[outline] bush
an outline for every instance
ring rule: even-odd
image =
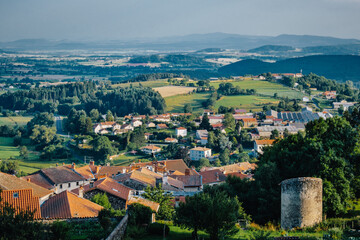
[[[71,239],[70,238],[70,233],[69,235],[70,228],[71,228],[69,224],[65,222],[56,221],[51,225],[51,229],[52,235],[53,233],[52,239],[59,240]]]
[[[165,225],[167,224],[163,224],[161,223],[156,222],[151,224],[150,224],[148,228],[148,232],[151,234],[157,235],[161,235],[162,236],[164,232],[164,227],[165,229],[165,236],[167,236],[168,235],[170,230],[169,226]]]
[[[271,234],[270,232],[264,231],[256,231],[251,234],[250,240],[271,240],[274,238],[270,236]]]
[[[132,204],[131,204],[128,209],[129,211],[129,223],[133,225],[137,225],[150,224],[151,219],[152,215],[152,211],[149,207],[136,203]]]
[[[140,227],[135,225],[128,225],[126,229],[126,235],[125,239],[141,239],[145,236],[147,235],[146,229],[144,227]]]

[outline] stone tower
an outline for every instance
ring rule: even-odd
[[[300,227],[300,228],[312,226],[322,221],[322,180],[318,178],[300,177],[301,178],[296,178],[284,180],[281,184],[281,227],[284,229],[291,229],[296,227]]]

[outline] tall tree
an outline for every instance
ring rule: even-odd
[[[172,201],[171,201],[173,198],[171,193],[165,193],[160,184],[159,186],[153,187],[147,186],[144,193],[141,195],[145,198],[158,203],[160,204],[159,210],[157,214],[157,218],[159,219],[166,220],[170,220],[172,219],[175,212],[174,208],[172,205]]]
[[[200,129],[204,129],[209,131],[212,130],[212,126],[211,125],[207,114],[204,114],[201,122],[199,127]]]

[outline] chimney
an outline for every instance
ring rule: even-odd
[[[126,168],[123,168],[122,171],[123,174],[126,173]]]
[[[106,166],[110,166],[110,162],[108,162],[107,161]]]
[[[25,179],[28,181],[26,182],[31,182],[31,179],[29,178]]]
[[[90,161],[89,164],[90,166],[94,166],[94,161]]]
[[[185,176],[189,176],[190,174],[190,169],[188,168],[186,169],[185,170]]]
[[[76,167],[75,163],[73,162],[71,166],[72,169],[75,169]]]
[[[100,169],[100,168],[101,167],[97,166],[95,168],[95,174],[98,174]]]
[[[155,171],[157,174],[158,170],[158,161],[156,159],[155,164]]]
[[[168,177],[167,176],[163,176],[163,177],[162,181],[163,185],[167,185],[168,183]]]
[[[80,186],[79,191],[79,197],[82,198],[83,198],[83,190],[84,192],[83,186]]]

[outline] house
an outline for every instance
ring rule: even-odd
[[[216,114],[215,113],[215,112],[209,109],[205,109],[203,115],[205,115],[205,114],[209,116],[212,115]]]
[[[208,117],[209,121],[210,124],[214,124],[221,123],[224,121],[224,115],[213,115]]]
[[[197,192],[201,191],[203,185],[202,181],[202,177],[200,174],[190,175],[190,169],[188,169],[187,171],[186,169],[185,175],[177,175],[173,174],[169,176],[179,181],[183,182],[184,186],[184,191],[187,192]]]
[[[203,185],[214,185],[222,183],[224,183],[226,179],[226,176],[218,169],[212,169],[214,170],[210,170],[199,172],[199,173],[202,177],[202,181]]]
[[[256,119],[254,118],[244,118],[240,120],[242,123],[244,128],[250,128],[258,126],[258,123]]]
[[[232,164],[219,167],[214,167],[211,169],[218,169],[223,172],[222,173],[226,175],[226,176],[233,173],[244,173],[254,171],[257,166],[256,164],[247,162],[242,162],[240,163]]]
[[[38,198],[40,204],[42,203],[50,197],[53,193],[53,191],[49,190],[34,183],[33,183],[29,180],[28,180],[21,178],[16,177],[16,176],[0,172],[0,189],[5,190],[16,190],[18,191],[26,189],[31,189],[33,190],[32,195],[33,196]]]
[[[175,131],[176,136],[179,137],[179,136],[186,137],[187,135],[187,129],[183,127],[178,127],[180,128],[176,128]]]
[[[154,135],[151,133],[145,133],[144,135],[146,140],[149,140],[151,137],[152,136]]]
[[[295,126],[260,126],[262,127],[258,127],[255,129],[257,133],[260,137],[269,138],[270,138],[271,134],[272,131],[276,130],[278,131],[280,136],[282,136],[286,128],[288,130],[289,134],[296,134],[300,129],[299,129]]]
[[[158,129],[167,129],[168,128],[166,124],[157,124],[156,127]]]
[[[134,128],[137,127],[141,126],[143,124],[142,121],[138,120],[133,120],[132,119],[131,124]]]
[[[196,138],[200,140],[201,145],[206,145],[208,141],[208,131],[206,130],[197,130],[196,133]]]
[[[20,213],[22,211],[29,211],[34,212],[34,218],[36,219],[40,219],[41,217],[40,201],[38,196],[35,196],[34,193],[33,189],[29,188],[29,189],[4,190],[3,189],[0,193],[0,199],[1,199],[3,203],[7,203],[12,207],[14,208],[16,213]]]
[[[310,101],[309,97],[303,97],[302,100],[304,102],[309,102]]]
[[[112,134],[113,135],[119,135],[129,132],[129,129],[117,129],[113,131]]]
[[[176,179],[172,177],[166,175],[162,177],[162,189],[169,191],[183,191],[184,189],[184,184],[183,182]],[[180,175],[182,175],[181,173]]]
[[[340,101],[342,102],[333,102],[333,106],[335,110],[339,109],[341,106],[345,109],[343,110],[348,110],[348,108],[355,105],[357,103],[355,102],[348,102],[344,100]]]
[[[323,98],[324,97],[327,99],[336,99],[337,92],[335,91],[327,91],[323,92],[322,96],[323,94]]]
[[[81,175],[75,171],[76,167],[74,163],[69,166],[58,166],[60,167],[42,169],[34,174],[23,177],[24,179],[47,189],[52,190],[57,194],[67,190],[71,191],[72,190],[88,183],[88,180]]]
[[[255,140],[254,143],[254,148],[255,156],[257,157],[258,155],[263,153],[263,148],[268,146],[272,146],[275,140],[273,139],[269,139],[271,140]]]
[[[94,182],[91,182],[88,184],[79,188],[72,190],[72,192],[83,198],[90,200],[97,194],[106,194],[112,207],[117,210],[126,208],[127,201],[131,198],[131,192],[133,189],[126,186],[109,177],[105,177]]]
[[[156,126],[156,124],[152,122],[150,122],[146,124],[146,127],[149,128],[155,128]]]
[[[212,126],[214,130],[219,130],[221,133],[225,133],[226,134],[225,128],[226,130],[225,126],[221,123],[216,123],[218,124],[214,124],[210,125]]]
[[[194,161],[197,161],[201,159],[202,158],[207,158],[211,157],[211,149],[207,148],[200,147],[197,147],[190,149],[190,159]]]
[[[134,127],[130,124],[125,124],[121,126],[121,129],[127,130],[130,131],[130,130],[133,131],[134,129]]]
[[[93,218],[98,217],[99,212],[103,209],[103,207],[88,200],[77,196],[77,195],[68,191],[64,191],[50,198],[41,205],[41,214],[42,218],[49,219],[60,219],[83,218]]]
[[[178,140],[175,138],[166,138],[165,141],[167,143],[178,143]]]
[[[134,171],[114,177],[115,180],[121,183],[130,188],[137,190],[143,190],[148,186],[156,187],[157,179],[161,180],[162,176],[163,175],[158,174],[158,176],[155,176],[147,172],[143,172],[138,170],[134,170]]]
[[[152,154],[157,153],[161,151],[161,148],[154,145],[150,145],[146,146],[141,148],[141,149],[144,153],[148,154]]]

